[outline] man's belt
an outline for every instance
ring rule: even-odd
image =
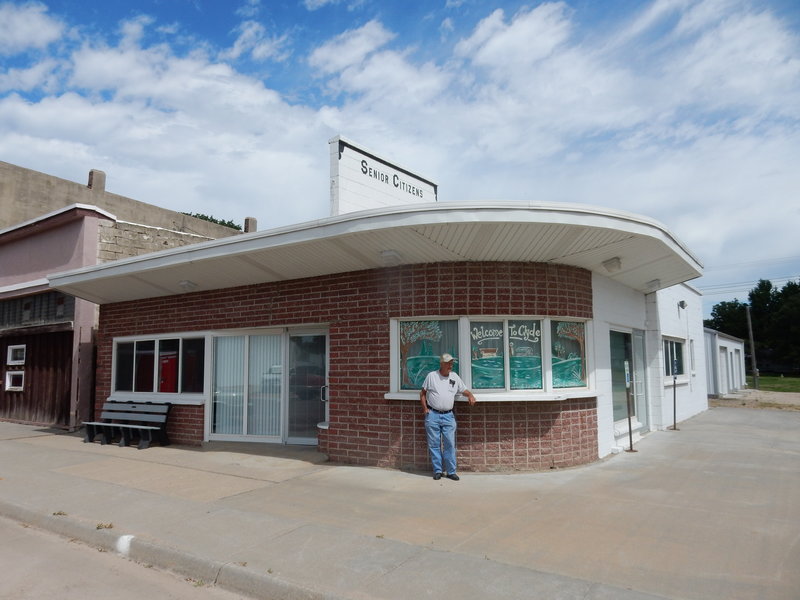
[[[447,414],[452,412],[452,409],[446,410],[439,410],[428,406],[428,409],[439,414]]]

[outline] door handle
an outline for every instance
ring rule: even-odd
[[[320,387],[320,400],[323,402],[327,402],[327,395],[326,393],[328,385],[324,385]]]

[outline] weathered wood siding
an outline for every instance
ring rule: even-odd
[[[0,418],[27,423],[67,426],[68,422],[70,403],[70,384],[72,357],[72,330],[52,332],[8,335],[0,338],[0,359],[2,360],[3,384],[0,388]],[[24,389],[20,391],[6,391],[5,384],[7,371],[24,371]],[[7,365],[8,346],[26,345],[25,365]]]

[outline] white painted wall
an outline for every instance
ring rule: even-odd
[[[331,215],[334,216],[356,211],[437,201],[437,184],[377,155],[369,150],[341,136],[329,140],[330,156],[330,191]]]
[[[592,339],[593,373],[592,384],[598,395],[598,455],[602,457],[628,447],[627,424],[614,423],[610,362],[610,331],[614,330],[629,333],[636,329],[645,331],[645,383],[648,400],[647,426],[638,431],[634,425],[634,443],[640,434],[651,430],[664,429],[673,424],[673,378],[664,373],[663,339],[667,337],[683,343],[686,374],[678,377],[675,393],[677,421],[682,421],[707,409],[707,384],[701,294],[686,283],[649,294],[638,292],[596,273],[593,275],[594,313]],[[679,301],[686,302],[686,308],[678,308]]]
[[[621,450],[622,446],[615,433],[610,363],[610,330],[631,332],[635,329],[645,329],[646,308],[645,303],[645,295],[594,272],[592,283],[593,287],[594,307],[593,355],[594,359],[594,386],[598,396],[598,455],[602,457]]]
[[[702,317],[702,298],[699,291],[687,284],[680,284],[655,293],[657,315],[660,331],[661,340],[658,344],[658,363],[652,363],[654,391],[660,390],[661,394],[660,406],[654,406],[653,417],[653,428],[663,429],[672,426],[676,416],[678,423],[708,409],[705,339]],[[684,346],[684,360],[685,374],[677,376],[677,380],[665,373],[663,350],[663,342],[665,338],[682,342]],[[678,305],[682,301],[686,303],[686,307],[681,309]],[[655,350],[655,338],[651,346]]]

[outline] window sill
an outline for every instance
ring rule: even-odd
[[[579,398],[594,398],[598,396],[594,390],[586,389],[557,392],[476,392],[472,391],[478,402],[544,402],[561,401]],[[405,391],[403,392],[391,392],[384,394],[384,398],[388,400],[413,401],[420,402],[419,391]],[[468,402],[463,396],[458,396],[455,401],[462,402]]]
[[[133,393],[117,392],[112,394],[108,397],[108,401],[123,402],[147,402],[177,405],[203,405],[207,402],[205,396],[201,394],[179,394],[157,393],[145,393],[147,392]]]

